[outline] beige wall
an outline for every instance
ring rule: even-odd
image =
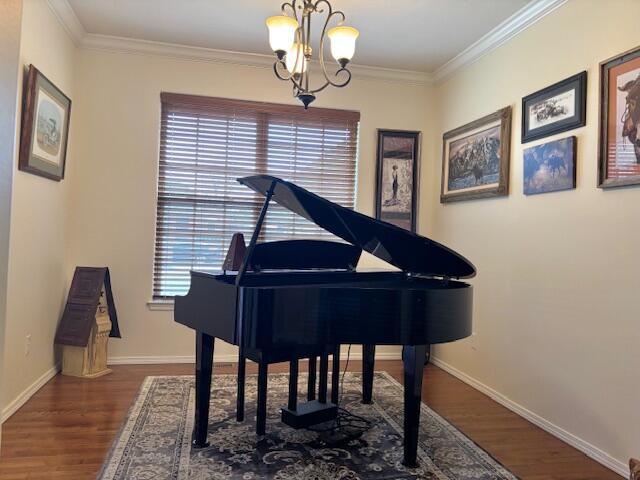
[[[193,332],[185,327],[175,324],[171,311],[150,311],[147,306],[151,293],[160,109],[159,94],[165,91],[287,103],[293,103],[290,86],[276,79],[271,69],[209,63],[148,56],[82,50],[76,94],[79,100],[74,114],[83,120],[77,126],[77,156],[83,160],[76,163],[74,172],[79,181],[74,185],[75,211],[72,241],[73,263],[107,265],[111,268],[114,291],[123,338],[110,343],[110,357],[192,357],[194,353]],[[328,89],[319,95],[316,106],[360,110],[361,116],[357,208],[366,213],[373,213],[376,128],[425,130],[429,100],[425,87],[356,79],[347,89]],[[236,351],[221,343],[215,354],[228,356]]]
[[[437,86],[435,94],[439,101],[439,134],[508,105],[513,106],[511,193],[507,198],[438,205],[439,176],[431,176],[431,190],[423,200],[432,204],[435,238],[467,255],[476,265],[474,325],[476,337],[437,349],[437,357],[520,405],[623,462],[640,452],[640,384],[637,380],[640,363],[640,304],[636,297],[640,289],[640,188],[605,190],[596,189],[597,170],[599,62],[640,44],[640,2],[628,0],[573,0],[497,50]],[[587,126],[558,136],[578,135],[577,190],[527,197],[522,194],[522,146],[520,142],[520,98],[583,70],[588,70]],[[429,153],[432,163],[440,165],[440,144]]]
[[[18,171],[14,165],[7,304],[6,340],[3,365],[4,382],[1,394],[1,404],[4,411],[31,385],[55,366],[53,338],[65,299],[69,276],[68,265],[68,216],[71,204],[69,196],[72,172],[60,183]],[[75,48],[44,0],[28,0],[24,2],[20,62],[22,68],[32,63],[73,100]],[[74,164],[73,145],[75,110],[72,114],[67,166]],[[31,334],[30,354],[25,356],[25,336]],[[23,73],[20,69],[20,86]]]
[[[640,287],[638,245],[640,243],[638,188],[602,192],[596,188],[598,62],[640,44],[638,23],[640,4],[633,0],[570,0],[567,4],[482,59],[432,87],[356,79],[348,89],[329,89],[321,94],[316,106],[355,109],[362,112],[357,199],[357,209],[373,214],[376,127],[424,131],[421,176],[420,231],[460,251],[477,265],[479,274],[475,281],[475,337],[436,350],[437,357],[480,383],[592,445],[620,463],[637,451],[640,444],[637,375],[640,307],[633,297]],[[5,406],[54,364],[52,341],[73,265],[110,265],[123,339],[110,342],[112,359],[184,357],[193,356],[193,332],[174,323],[171,311],[150,311],[146,305],[151,293],[160,91],[166,91],[291,103],[289,86],[277,81],[270,70],[152,56],[84,50],[76,52],[42,0],[25,1],[22,63],[34,62],[74,100],[67,180],[59,184],[17,171],[14,185],[5,376],[1,405]],[[530,197],[522,195],[522,147],[519,142],[520,99],[525,95],[585,69],[589,72],[587,126],[569,133],[578,136],[578,190]],[[441,133],[508,105],[514,107],[510,197],[440,206],[439,199]],[[31,357],[24,357],[24,336],[32,333]],[[222,345],[216,353],[230,359],[236,350]]]
[[[0,3],[0,359],[3,358],[5,336],[4,335],[6,315],[6,299],[8,264],[11,195],[15,152],[16,146],[16,118],[19,59],[22,6],[22,0],[12,0]],[[0,367],[0,392],[3,388],[3,373]]]

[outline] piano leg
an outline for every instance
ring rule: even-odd
[[[209,445],[207,441],[209,409],[213,363],[214,337],[198,331],[196,333],[196,384],[195,415],[194,430],[192,436],[192,444],[194,448],[203,448]]]
[[[375,361],[375,345],[362,345],[363,353],[363,396],[362,403],[367,404],[371,404],[372,402],[373,378]]]
[[[242,347],[240,347],[238,366],[237,383],[237,402],[236,417],[238,422],[244,421],[245,399],[245,391],[246,369],[246,358]]]
[[[337,405],[339,398],[339,388],[340,366],[340,345],[337,345],[333,353],[332,360],[332,377],[331,402]]]
[[[422,384],[423,376],[424,362],[427,349],[426,345],[420,345],[416,346],[404,346],[402,355],[404,367],[404,465],[414,468],[417,464],[417,452],[419,429]]]
[[[326,403],[327,399],[327,392],[328,370],[328,354],[325,352],[320,355],[320,368],[319,377],[318,398],[319,403]]]
[[[309,358],[308,371],[308,377],[307,400],[310,401],[315,400],[316,396],[316,379],[317,361],[317,357],[313,356]]]
[[[288,401],[288,409],[292,411],[296,411],[297,407],[298,379],[298,367],[299,363],[297,358],[293,358],[290,362],[289,384]]]
[[[266,414],[267,392],[268,368],[268,363],[262,359],[259,363],[259,368],[257,382],[258,382],[257,403],[256,428],[256,435],[264,435],[266,431]]]

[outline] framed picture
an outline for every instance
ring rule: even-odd
[[[58,181],[64,177],[67,143],[71,105],[71,100],[65,95],[36,68],[32,64],[28,70],[24,93],[19,160],[19,169],[28,172]]]
[[[418,172],[420,132],[410,131],[384,130],[378,129],[377,167],[376,210],[376,218],[414,232],[416,231],[416,214],[418,179]]]
[[[530,195],[572,189],[576,187],[576,147],[577,143],[575,135],[531,147],[524,150],[523,189],[525,195]]]
[[[640,46],[633,50],[608,60],[600,64],[600,126],[599,149],[599,187],[606,188],[640,184]]]
[[[524,143],[580,127],[586,125],[586,101],[587,71],[580,73],[532,94],[522,98],[522,143]]]
[[[494,113],[451,131],[443,134],[443,149],[441,191],[440,203],[508,195],[511,130],[511,107],[506,107]]]

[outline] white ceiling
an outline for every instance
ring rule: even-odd
[[[343,10],[347,17],[347,24],[354,26],[360,30],[354,63],[365,65],[430,73],[436,70],[528,4],[531,0],[331,0],[334,9]],[[82,25],[88,34],[98,34],[224,50],[263,54],[270,54],[264,21],[268,16],[278,14],[282,0],[67,0]],[[319,29],[321,21],[316,21],[311,28]]]

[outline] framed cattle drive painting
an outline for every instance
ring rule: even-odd
[[[600,68],[600,131],[599,156],[599,187],[606,188],[640,184],[640,47],[601,63]]]
[[[416,212],[418,185],[418,171],[420,132],[378,129],[376,208],[376,218],[416,233]]]
[[[24,96],[19,159],[19,169],[37,175],[58,181],[64,178],[68,134],[71,105],[71,100],[36,68],[32,64],[28,71]]]
[[[441,191],[441,203],[473,199],[508,195],[511,125],[511,107],[506,107],[494,113],[451,131],[443,134],[443,149]]]
[[[577,128],[586,125],[586,97],[587,71],[580,73],[527,96],[522,99],[522,143],[538,139]]]

